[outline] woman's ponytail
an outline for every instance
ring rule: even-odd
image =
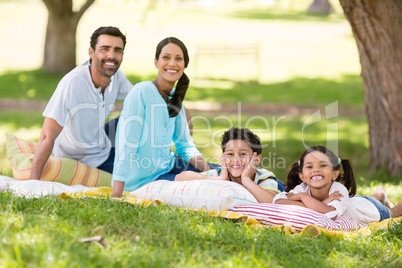
[[[179,113],[182,107],[182,103],[189,86],[190,80],[187,75],[184,72],[183,74],[179,80],[178,80],[175,91],[172,98],[168,101],[168,108],[169,116],[172,117],[176,117]]]

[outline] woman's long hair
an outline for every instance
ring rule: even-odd
[[[183,100],[189,86],[190,81],[187,75],[184,73],[177,82],[175,91],[172,98],[168,99],[168,104],[167,102],[168,108],[169,116],[174,117],[178,115],[181,109]],[[185,45],[178,39],[174,37],[169,37],[162,40],[157,46],[155,55],[155,59],[158,60],[163,47],[170,43],[174,43],[180,47],[183,53],[185,68],[189,65],[189,57],[187,49]]]

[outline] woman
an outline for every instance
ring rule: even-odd
[[[182,102],[189,85],[189,79],[184,72],[189,62],[188,52],[184,44],[176,38],[170,37],[161,41],[157,47],[154,62],[159,74],[155,80],[142,82],[135,85],[125,100],[123,109],[118,123],[116,141],[116,154],[112,182],[113,196],[118,197],[125,191],[132,191],[153,181],[162,179],[173,181],[176,175],[185,170],[200,171],[210,170],[210,165],[204,161],[200,153],[195,146],[190,134]],[[176,148],[174,154],[170,149],[172,140]]]

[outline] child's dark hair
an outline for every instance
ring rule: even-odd
[[[224,132],[224,133],[221,138],[222,141],[221,146],[223,152],[225,152],[226,144],[231,140],[243,140],[251,147],[252,151],[257,153],[257,155],[261,155],[262,149],[261,143],[259,137],[250,130],[246,128],[240,128],[232,127],[232,128]]]
[[[323,146],[314,146],[307,149],[302,155],[299,161],[293,164],[287,176],[287,180],[286,187],[285,191],[288,192],[294,188],[298,185],[303,183],[298,174],[302,172],[302,168],[304,164],[304,160],[305,156],[312,152],[318,151],[328,156],[332,166],[334,170],[340,170],[342,165],[343,173],[344,174],[340,173],[336,180],[344,185],[348,189],[350,198],[356,194],[356,183],[353,172],[352,168],[351,163],[348,159],[340,159],[330,150]]]
[[[174,117],[178,115],[180,111],[182,106],[182,102],[185,96],[187,90],[189,86],[190,80],[184,72],[176,84],[176,88],[172,98],[168,102],[168,111],[170,117]],[[155,59],[158,60],[163,47],[170,43],[174,43],[180,47],[183,53],[184,62],[185,64],[185,69],[189,63],[189,57],[187,49],[183,42],[178,39],[174,37],[168,37],[159,42],[156,49],[155,55]]]

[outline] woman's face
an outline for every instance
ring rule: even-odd
[[[183,52],[179,46],[173,43],[169,43],[163,47],[159,56],[159,59],[155,59],[155,65],[158,70],[158,76],[163,79],[169,82],[174,82],[180,79],[183,73],[185,68],[185,64]]]

